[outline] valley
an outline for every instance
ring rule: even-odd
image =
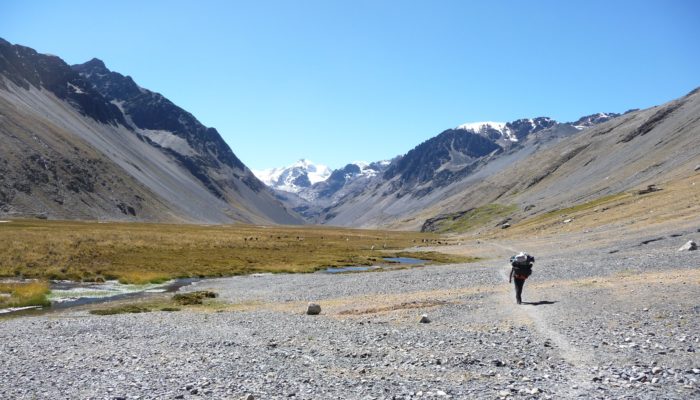
[[[505,122],[469,122],[445,129],[389,159],[348,163],[336,170],[303,159],[287,167],[253,171],[233,152],[236,145],[158,92],[139,86],[131,76],[111,70],[98,58],[71,66],[59,57],[0,40],[0,398],[179,399],[220,398],[247,399],[590,398],[679,399],[700,398],[700,264],[696,250],[700,232],[700,88],[659,105],[622,112],[598,112],[565,122],[534,115]],[[523,305],[515,304],[507,259],[522,250],[536,256],[534,274],[526,281]]]
[[[196,305],[174,307],[166,294],[112,306],[118,315],[100,315],[91,311],[110,310],[103,305],[84,306],[31,317],[12,318],[0,322],[1,380],[20,384],[0,387],[4,397],[23,397],[39,392],[48,396],[130,398],[226,398],[327,398],[336,397],[369,398],[591,398],[688,399],[699,395],[697,295],[700,285],[695,252],[676,251],[687,240],[697,239],[697,220],[682,223],[682,219],[626,231],[625,235],[586,228],[557,233],[543,221],[539,237],[499,228],[488,234],[452,235],[448,244],[415,248],[412,242],[416,234],[388,239],[393,246],[409,245],[408,252],[437,251],[477,259],[470,262],[373,272],[334,274],[256,274],[203,280],[182,288],[180,292],[213,292],[217,297]],[[507,278],[507,257],[523,249],[536,256],[535,272],[525,285],[524,304],[517,306]],[[341,238],[354,234],[353,240],[376,241],[376,232],[362,240],[359,231],[336,232],[321,230],[305,235]],[[304,315],[308,301],[323,307],[320,316]],[[251,228],[247,234],[260,234],[263,228]],[[424,313],[431,322],[418,323]]]

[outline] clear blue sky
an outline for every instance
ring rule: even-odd
[[[465,122],[485,120],[507,121],[525,117],[548,116],[567,122],[597,111],[621,112],[631,108],[644,108],[679,97],[700,85],[700,1],[379,1],[290,0],[284,1],[58,1],[0,0],[0,38],[62,57],[69,64],[85,62],[93,57],[102,58],[110,69],[132,76],[139,85],[161,93],[208,125],[217,128],[243,162],[255,169],[287,165],[302,157],[336,168],[355,160],[375,161],[399,155],[443,130]]]

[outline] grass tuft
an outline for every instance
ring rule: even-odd
[[[44,281],[33,281],[29,282],[4,282],[0,283],[0,308],[38,306],[46,306],[50,305],[50,301],[46,297],[50,291],[48,282]]]
[[[139,313],[150,312],[152,309],[139,305],[129,304],[127,305],[123,305],[117,306],[101,309],[90,310],[90,313],[96,315],[112,315],[128,313]]]
[[[217,296],[216,292],[206,291],[196,291],[192,292],[177,294],[173,296],[173,301],[178,304],[183,305],[192,305],[203,304],[204,299],[212,298],[216,298]]]

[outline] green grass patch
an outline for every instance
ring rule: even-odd
[[[33,281],[29,282],[0,282],[0,308],[36,306],[48,306],[51,302],[46,298],[50,291],[48,282],[44,281]]]
[[[432,226],[430,231],[438,233],[460,233],[465,232],[482,227],[489,224],[495,224],[516,212],[519,208],[514,205],[503,205],[494,203],[472,209],[467,211],[442,215],[432,219]]]

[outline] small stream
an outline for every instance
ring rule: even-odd
[[[382,260],[392,264],[386,265],[358,266],[329,267],[319,272],[333,274],[338,273],[342,273],[363,272],[379,270],[389,270],[397,266],[408,265],[419,265],[427,263],[429,261],[420,259],[407,257],[387,257]]]
[[[39,312],[65,309],[90,304],[95,304],[126,299],[140,299],[156,293],[176,293],[180,288],[193,284],[202,278],[182,278],[159,284],[146,284],[142,285],[122,284],[117,281],[108,281],[103,283],[64,281],[51,281],[50,286],[51,291],[47,298],[51,302],[51,306],[45,308],[38,306],[0,309],[0,315]],[[363,272],[377,270],[389,270],[398,266],[426,264],[428,260],[406,257],[388,257],[382,259],[389,264],[366,266],[329,267],[319,272],[332,274],[341,273]]]
[[[51,292],[48,296],[48,300],[51,300],[51,309],[62,309],[84,305],[124,299],[137,298],[141,298],[153,293],[170,293],[178,291],[180,288],[191,284],[199,280],[199,278],[183,278],[169,281],[165,283],[157,284],[146,284],[142,285],[122,284],[117,281],[109,281],[102,283],[87,283],[68,281],[56,281],[51,283]]]
[[[182,278],[159,284],[146,284],[142,285],[122,284],[117,281],[108,281],[103,283],[64,281],[50,281],[51,292],[46,298],[51,302],[50,306],[45,308],[40,306],[0,309],[0,314],[29,313],[39,311],[48,311],[65,309],[90,304],[95,304],[125,299],[140,299],[156,293],[171,293],[176,292],[181,288],[201,280],[200,278]]]

